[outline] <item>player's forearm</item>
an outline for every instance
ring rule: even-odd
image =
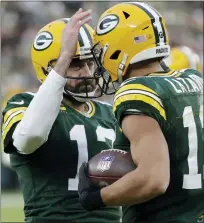
[[[130,148],[133,161],[137,164],[137,168],[120,179],[113,184],[101,190],[101,195],[103,200],[105,204],[110,205],[128,205],[141,203],[149,200],[165,192],[169,184],[169,160],[168,149],[166,141],[157,122],[153,119],[146,116],[129,115],[125,116],[122,122],[122,126],[123,132],[128,139],[130,143]]]
[[[154,174],[152,171],[146,172],[143,171],[142,168],[138,167],[137,169],[127,174],[123,177],[111,185],[102,189],[101,192],[102,199],[105,204],[109,206],[131,205],[141,203],[149,200],[159,195],[164,193],[167,187],[164,184],[160,179],[159,177],[157,181],[156,173],[154,178]]]
[[[45,81],[41,86],[26,111],[23,118],[16,128],[13,135],[14,142],[13,143],[16,148],[23,153],[29,154],[33,152],[43,144],[47,140],[49,133],[58,114],[63,97],[63,93],[64,87],[66,83],[66,79],[62,77],[52,70],[49,74]]]

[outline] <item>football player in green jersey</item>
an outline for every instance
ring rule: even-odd
[[[203,137],[203,81],[199,72],[192,69],[176,71],[171,70],[161,62],[163,58],[169,55],[170,51],[164,18],[148,4],[139,2],[126,2],[115,5],[103,13],[97,25],[95,37],[95,51],[102,50],[101,59],[98,63],[101,67],[98,71],[103,71],[99,74],[107,77],[109,72],[113,82],[117,81],[121,84],[115,95],[113,110],[123,132],[129,141],[129,148],[137,168],[126,175],[111,185],[97,190],[92,187],[87,176],[87,164],[82,164],[79,173],[79,187],[80,201],[83,207],[88,210],[93,210],[101,206],[123,205],[123,222],[172,222],[176,223],[199,222],[204,211],[204,179],[203,174],[204,160]]]
[[[78,199],[78,170],[84,160],[86,161],[101,151],[107,149],[112,148],[112,144],[115,138],[115,123],[111,105],[88,99],[101,95],[94,95],[99,80],[94,78],[94,62],[91,53],[93,31],[91,27],[86,24],[91,18],[90,16],[91,10],[85,11],[79,9],[70,20],[66,18],[57,20],[48,24],[39,31],[32,46],[31,55],[36,74],[39,79],[43,83],[36,94],[28,93],[17,94],[8,101],[3,113],[2,138],[5,152],[10,154],[11,166],[16,172],[18,176],[25,203],[24,208],[26,222],[48,222],[52,221],[57,222],[117,222],[120,218],[119,208],[115,207],[104,208],[91,213],[84,210],[81,206]]]

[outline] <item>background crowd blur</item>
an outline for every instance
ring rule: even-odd
[[[41,2],[27,1],[23,2],[13,1],[9,1],[5,2],[1,2],[1,84],[2,108],[4,108],[7,100],[13,95],[19,92],[30,91],[36,91],[40,85],[34,74],[30,56],[30,50],[33,39],[39,29],[48,23],[54,20],[65,17],[71,17],[74,12],[80,7],[86,9],[91,8],[93,11],[93,21],[90,23],[94,28],[100,15],[109,7],[117,3],[118,2],[82,2],[78,1],[72,2]],[[190,2],[170,2],[172,1],[153,2],[153,1],[148,3],[156,8],[163,15],[166,20],[171,46],[180,45],[185,45],[193,49],[200,57],[202,63],[203,61],[203,2],[192,1]],[[1,187],[3,192],[8,195],[2,203],[2,206],[5,210],[2,221],[10,221],[6,210],[11,206],[8,205],[15,203],[16,195],[12,195],[13,191],[18,191],[18,181],[16,175],[9,167],[9,158],[2,152],[2,162]],[[102,100],[112,102],[112,98],[106,96],[100,99]],[[9,199],[8,190],[11,195],[10,201]],[[11,210],[15,213],[14,209]]]

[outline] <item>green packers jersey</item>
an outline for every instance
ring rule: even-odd
[[[91,212],[86,212],[81,206],[78,200],[78,171],[83,161],[87,161],[102,150],[111,149],[115,138],[115,121],[111,106],[101,102],[95,101],[86,102],[89,107],[89,111],[85,115],[81,113],[69,106],[63,104],[50,132],[48,139],[44,144],[33,153],[28,155],[24,155],[17,152],[12,142],[12,135],[16,125],[23,117],[23,115],[34,96],[28,93],[25,93],[16,95],[9,100],[3,114],[2,136],[4,147],[4,151],[10,154],[11,167],[15,170],[18,176],[25,203],[24,207],[25,217],[27,222],[34,221],[61,220],[68,222],[119,222],[120,216],[119,208],[115,207],[109,207]]]
[[[203,132],[203,81],[200,73],[191,69],[186,70],[155,73],[142,77],[131,78],[125,81],[120,87],[115,96],[113,110],[118,121],[121,125],[122,118],[126,115],[134,114],[137,115],[143,114],[151,117],[158,122],[168,144],[170,159],[170,183],[168,189],[164,194],[149,201],[136,205],[125,207],[123,208],[124,222],[179,222],[196,222],[204,212],[204,175],[203,177],[204,165]]]

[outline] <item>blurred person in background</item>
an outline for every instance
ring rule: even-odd
[[[95,63],[91,54],[93,31],[91,27],[87,24],[91,19],[90,15],[91,11],[84,11],[80,8],[71,19],[63,18],[50,23],[43,27],[37,34],[34,40],[31,51],[32,61],[36,75],[42,84],[36,94],[29,92],[18,94],[9,99],[3,113],[2,139],[4,147],[4,151],[10,155],[10,160],[11,166],[17,173],[24,199],[24,210],[26,222],[56,222],[60,221],[71,222],[118,222],[120,218],[119,207],[106,207],[91,213],[84,210],[81,206],[78,199],[78,170],[82,163],[103,150],[112,148],[113,141],[115,140],[115,131],[116,122],[112,113],[112,107],[108,104],[95,101],[90,99],[102,96],[102,94],[96,95],[96,91],[99,81],[94,75]]]
[[[187,68],[198,70],[201,73],[203,73],[203,71],[200,59],[198,54],[188,47],[186,46],[180,46],[176,47],[172,47],[171,50],[170,56],[164,59],[164,61],[168,67],[175,70],[179,70]]]
[[[102,14],[97,24],[94,39],[96,44],[94,52],[101,51],[101,57],[98,63],[102,66],[100,74],[108,79],[108,74],[110,74],[112,82],[119,82],[119,87],[114,97],[113,111],[118,122],[129,143],[129,147],[136,169],[127,174],[109,186],[97,189],[91,183],[87,174],[87,163],[83,163],[79,171],[79,191],[81,204],[87,210],[94,210],[101,206],[123,205],[123,223],[134,223],[141,222],[145,223],[156,222],[175,223],[204,222],[204,186],[203,167],[204,163],[203,130],[203,81],[202,76],[197,70],[189,69],[175,71],[168,68],[161,60],[170,55],[170,49],[165,21],[164,17],[150,5],[142,2],[124,2],[113,6]]]

